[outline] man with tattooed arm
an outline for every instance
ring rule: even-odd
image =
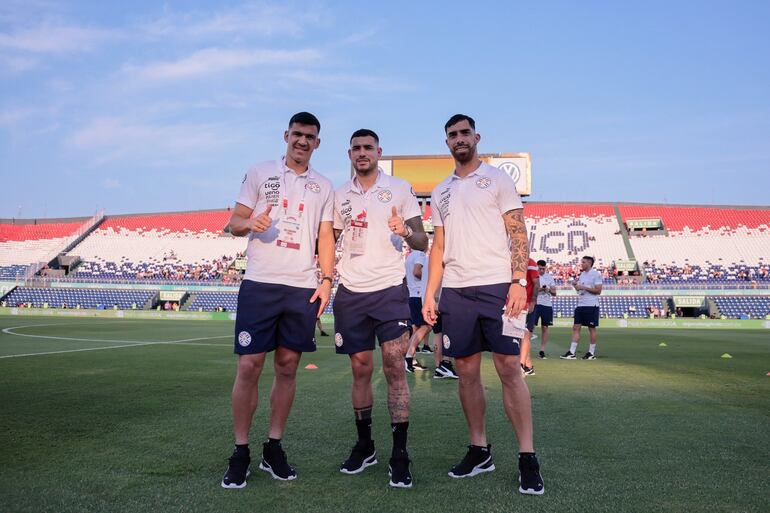
[[[485,397],[480,375],[481,351],[491,351],[493,363],[502,383],[504,408],[517,436],[519,448],[519,493],[542,495],[544,487],[533,445],[533,433],[530,395],[520,369],[520,341],[504,328],[527,307],[526,276],[529,253],[523,206],[512,179],[504,172],[481,161],[476,150],[481,137],[475,130],[475,121],[467,115],[458,114],[451,117],[445,125],[446,143],[455,161],[455,171],[433,190],[431,200],[435,233],[429,264],[429,275],[422,312],[427,323],[434,325],[439,310],[443,319],[443,347],[445,355],[455,357],[459,383],[459,395],[470,434],[470,443],[467,454],[448,474],[455,479],[495,470],[485,430]],[[438,308],[434,296],[443,278],[443,290]],[[516,335],[524,334],[522,330],[513,330]]]

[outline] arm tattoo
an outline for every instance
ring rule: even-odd
[[[428,238],[424,230],[421,216],[416,216],[406,220],[405,223],[413,232],[411,236],[405,239],[410,248],[416,250],[425,251],[428,246]]]
[[[526,227],[523,214],[523,209],[517,209],[506,212],[503,216],[506,230],[511,240],[511,267],[514,274],[520,273],[522,276],[526,276],[529,253],[529,244]]]

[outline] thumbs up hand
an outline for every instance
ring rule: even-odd
[[[391,210],[391,216],[388,221],[388,225],[390,230],[395,234],[403,237],[407,235],[407,231],[402,218],[398,214],[395,205]]]
[[[252,219],[251,231],[255,232],[260,233],[264,232],[272,226],[272,220],[269,215],[272,208],[272,204],[268,204],[264,212],[260,214],[256,217]]]

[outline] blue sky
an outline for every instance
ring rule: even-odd
[[[0,4],[0,171],[3,185],[0,217],[86,216],[99,207],[111,213],[218,208],[233,204],[245,169],[257,162],[282,155],[282,134],[289,116],[300,109],[315,112],[322,122],[321,143],[313,165],[339,185],[349,176],[346,149],[350,132],[364,126],[378,131],[385,154],[445,154],[443,123],[452,113],[465,112],[476,118],[481,152],[530,152],[533,156],[534,201],[633,201],[770,205],[770,2],[399,2],[63,2],[3,0]]]

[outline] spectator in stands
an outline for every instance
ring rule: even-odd
[[[594,258],[590,256],[584,256],[581,260],[581,273],[573,282],[573,286],[578,294],[578,304],[575,310],[571,345],[569,350],[559,358],[571,360],[576,359],[576,352],[580,338],[581,326],[586,326],[589,332],[590,340],[589,350],[583,355],[583,360],[594,360],[597,340],[597,330],[599,323],[599,296],[602,290],[603,283],[601,275],[593,268]]]

